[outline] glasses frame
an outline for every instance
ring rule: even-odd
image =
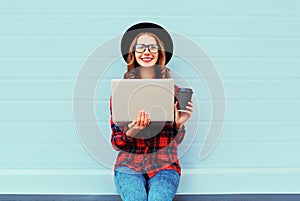
[[[160,49],[158,44],[151,44],[147,45],[143,44],[135,44],[134,46],[135,52],[140,53],[142,53],[146,51],[146,49],[151,53],[157,53],[159,50]],[[142,52],[138,51],[136,51],[136,46],[139,46],[137,45],[141,45],[145,48],[144,49]],[[153,52],[148,48],[151,46],[157,46],[157,51]]]

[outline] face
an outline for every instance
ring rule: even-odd
[[[151,67],[155,65],[157,63],[159,54],[156,48],[157,48],[157,43],[154,37],[153,37],[149,35],[145,34],[140,36],[139,37],[137,40],[135,52],[135,57],[138,64],[143,67]],[[145,47],[146,45],[146,49]]]

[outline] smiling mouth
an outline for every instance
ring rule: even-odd
[[[151,62],[153,59],[154,58],[141,58],[143,62]]]

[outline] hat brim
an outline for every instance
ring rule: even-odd
[[[147,22],[143,22],[134,25],[129,28],[124,34],[121,41],[121,52],[124,60],[127,62],[128,52],[129,54],[129,48],[134,38],[139,34],[145,32],[149,32],[155,34],[163,43],[165,48],[166,58],[166,64],[169,62],[172,57],[173,53],[173,43],[172,39],[170,35],[164,28],[159,25],[153,23]]]

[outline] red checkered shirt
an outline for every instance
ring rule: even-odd
[[[116,160],[115,169],[121,166],[126,166],[134,170],[148,175],[149,178],[153,177],[156,173],[162,170],[174,170],[181,174],[181,168],[178,159],[177,151],[177,147],[182,141],[184,137],[185,133],[185,127],[180,131],[176,131],[176,126],[174,122],[167,122],[162,126],[159,127],[158,133],[153,134],[150,130],[144,129],[138,133],[139,137],[130,138],[125,134],[128,129],[127,123],[125,126],[116,125],[111,117],[110,122],[112,131],[111,140],[112,145],[115,150],[119,151],[119,153]],[[112,101],[110,98],[110,111],[112,111]],[[175,90],[175,96],[176,96],[178,88],[176,85]]]

